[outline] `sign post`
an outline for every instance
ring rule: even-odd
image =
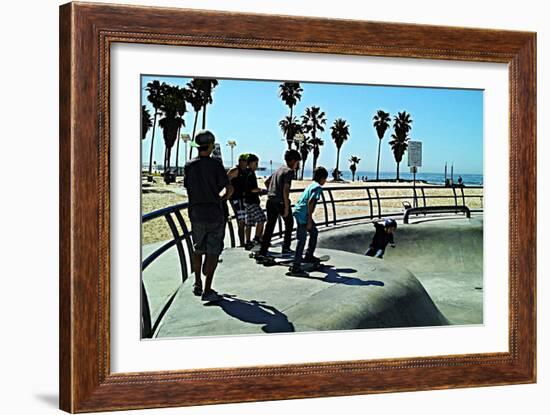
[[[180,136],[181,140],[183,140],[185,145],[185,161],[186,163],[188,159],[187,152],[187,144],[189,140],[190,142],[190,135],[186,133],[182,133]]]
[[[418,207],[418,204],[416,194],[416,175],[418,168],[422,166],[422,141],[409,141],[408,146],[408,165],[410,168],[411,173],[413,173],[413,177],[414,207]]]

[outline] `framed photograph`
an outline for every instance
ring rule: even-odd
[[[536,382],[536,33],[102,4],[70,3],[60,7],[60,407],[69,413],[528,383]]]

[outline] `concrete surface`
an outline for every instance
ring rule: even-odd
[[[474,216],[470,219],[462,218],[431,218],[427,220],[421,216],[412,216],[410,225],[399,223],[397,231],[394,236],[396,248],[387,247],[383,261],[389,264],[394,264],[407,268],[417,277],[443,314],[447,317],[452,324],[481,324],[483,320],[483,222],[480,216]],[[338,246],[338,249],[355,253],[363,253],[368,246],[374,233],[373,224],[361,224],[327,230],[320,233],[319,247],[331,247]]]
[[[214,287],[225,297],[220,303],[214,304],[203,303],[191,293],[192,279],[181,285],[172,305],[164,317],[156,333],[157,337],[170,337],[244,334],[391,327],[428,326],[448,324],[417,279],[404,268],[363,256],[346,252],[326,249],[319,250],[319,255],[331,255],[330,266],[325,271],[312,272],[308,278],[286,276],[287,268],[282,266],[265,267],[248,258],[248,252],[239,248],[224,250],[223,261],[217,272]]]
[[[482,277],[483,223],[480,217],[469,219],[464,218],[420,220],[409,225],[399,224],[395,239],[397,245],[395,249],[388,247],[384,260],[362,256],[368,246],[374,231],[372,224],[357,224],[326,229],[320,232],[318,255],[330,255],[329,267],[322,271],[310,273],[310,278],[290,277],[285,275],[287,268],[282,266],[265,267],[248,258],[248,252],[240,248],[226,249],[222,255],[223,262],[218,266],[214,287],[225,298],[218,304],[205,304],[191,293],[193,276],[182,285],[177,254],[174,248],[161,256],[144,272],[143,277],[154,321],[170,296],[176,293],[174,301],[165,315],[156,333],[156,337],[173,337],[244,334],[367,328],[426,326],[446,324],[481,324],[483,320],[483,284]],[[143,247],[144,257],[160,244]]]

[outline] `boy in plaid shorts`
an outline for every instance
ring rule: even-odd
[[[263,234],[264,224],[266,221],[266,217],[260,205],[260,196],[261,190],[258,186],[255,172],[258,166],[259,158],[254,154],[249,154],[247,160],[247,174],[245,190],[245,237],[246,241],[245,245],[245,249],[249,250],[253,248],[255,244],[261,244]],[[256,227],[254,239],[251,242],[251,233],[252,227]]]
[[[238,226],[238,230],[239,246],[245,246],[245,200],[244,202],[245,194],[246,179],[248,174],[247,163],[248,153],[244,153],[239,156],[238,164],[228,171],[228,177],[233,188],[233,192],[230,197],[230,202],[234,211]]]

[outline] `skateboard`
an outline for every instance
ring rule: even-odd
[[[288,267],[288,273],[285,275],[292,276],[308,276],[307,272],[318,271],[322,269],[327,266],[325,263],[326,261],[330,260],[330,256],[327,255],[320,257],[318,262],[302,262],[300,266],[300,270],[297,272],[292,272],[292,266],[295,258],[289,258],[281,259],[270,257],[265,261],[261,264],[267,267],[276,266],[283,266]]]

